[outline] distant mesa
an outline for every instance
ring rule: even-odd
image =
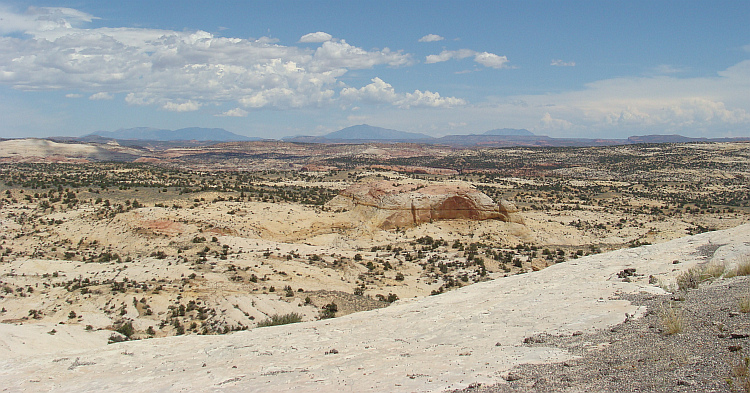
[[[285,138],[282,140],[296,142],[327,143],[336,142],[366,142],[370,141],[375,142],[428,142],[434,140],[434,138],[425,134],[406,132],[363,124],[347,127],[342,129],[319,137],[309,136],[300,136]]]
[[[373,225],[382,229],[405,228],[440,220],[462,219],[473,220],[488,220],[492,219],[523,224],[523,218],[518,214],[518,210],[513,203],[505,200],[496,203],[488,196],[466,183],[458,182],[443,183],[403,182],[397,183],[387,180],[355,184],[344,190],[327,204],[328,208],[348,210],[359,216],[361,222],[369,222]]]
[[[628,142],[633,143],[682,143],[693,142],[708,141],[708,138],[699,138],[685,137],[680,135],[674,134],[669,135],[652,135],[636,136],[632,136],[628,138]]]
[[[347,139],[370,140],[382,140],[386,139],[399,140],[417,140],[434,139],[426,134],[406,132],[389,129],[362,124],[348,127],[325,135],[326,139]]]
[[[192,127],[173,130],[152,128],[148,127],[135,127],[137,128],[121,129],[114,131],[98,131],[83,137],[99,137],[123,140],[139,140],[162,141],[186,141],[190,140],[203,141],[217,141],[221,142],[240,141],[254,141],[261,140],[261,138],[248,137],[236,134],[225,130],[221,128],[210,128]]]

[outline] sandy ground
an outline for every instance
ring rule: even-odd
[[[660,244],[590,256],[554,265],[544,270],[479,283],[443,294],[416,300],[400,301],[389,307],[326,320],[245,331],[223,336],[182,336],[104,345],[99,332],[85,332],[82,327],[65,327],[54,334],[39,326],[0,325],[0,381],[4,391],[131,391],[135,389],[153,391],[437,391],[466,387],[471,383],[496,384],[517,364],[572,360],[575,355],[560,347],[523,345],[524,338],[537,334],[570,335],[578,331],[586,333],[623,322],[627,314],[636,319],[646,311],[619,296],[643,291],[661,295],[665,291],[650,282],[674,283],[675,275],[700,263],[723,264],[729,269],[750,253],[750,223],[735,228],[688,237]],[[627,267],[636,269],[636,276],[625,282],[616,275]],[[92,347],[72,349],[69,336]]]

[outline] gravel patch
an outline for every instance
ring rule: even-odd
[[[750,277],[737,277],[703,284],[697,289],[660,296],[643,293],[621,297],[636,304],[646,306],[648,311],[641,318],[628,320],[609,329],[590,334],[575,333],[569,336],[535,335],[524,339],[524,345],[564,348],[581,358],[554,364],[523,365],[516,367],[504,376],[505,383],[489,386],[476,386],[452,392],[473,393],[545,392],[748,392],[748,376],[743,377],[736,375],[748,371],[745,360],[750,352],[750,313],[740,312],[740,300],[750,296]],[[682,316],[682,332],[670,334],[664,320],[664,310],[671,309]]]

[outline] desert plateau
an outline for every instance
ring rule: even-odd
[[[139,147],[29,139],[0,141],[0,317],[3,391],[129,391],[131,381],[164,391],[420,391],[533,389],[529,378],[516,378],[527,365],[572,363],[612,344],[585,341],[553,345],[538,337],[597,337],[598,332],[659,313],[632,296],[644,296],[683,311],[678,300],[697,288],[745,285],[742,270],[750,267],[750,145],[743,143],[634,144],[625,146],[474,148],[395,143],[315,144],[268,141],[173,147]],[[714,371],[718,392],[739,386],[731,365],[745,353],[746,338],[738,338],[739,350],[720,349],[729,364]],[[656,340],[670,340],[680,335],[655,322]],[[748,326],[746,310],[731,319],[740,331]],[[575,385],[543,379],[549,388],[564,391]],[[697,378],[670,380],[692,386]],[[611,383],[596,387],[619,392]],[[741,292],[731,304],[745,301]]]

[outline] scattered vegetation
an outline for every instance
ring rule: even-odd
[[[281,315],[275,314],[271,316],[265,320],[258,323],[257,327],[262,327],[282,325],[301,322],[303,318],[301,314],[295,313],[290,313]]]

